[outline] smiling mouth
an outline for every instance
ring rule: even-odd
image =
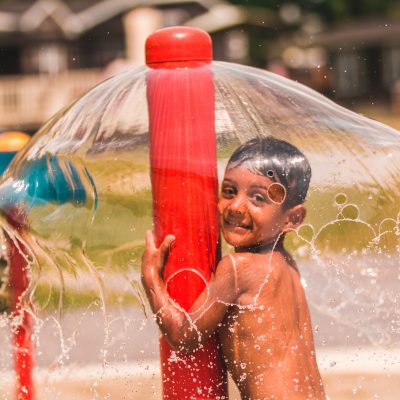
[[[247,224],[239,223],[227,220],[224,220],[224,223],[229,226],[235,228],[239,228],[247,230],[251,230],[252,226]]]

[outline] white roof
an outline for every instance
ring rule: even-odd
[[[46,19],[51,18],[59,27],[66,37],[73,37],[78,36],[88,30],[130,9],[141,7],[147,7],[188,3],[188,0],[102,0],[78,12],[74,12],[68,5],[61,0],[38,0],[21,13],[0,11],[0,32],[33,32],[39,28]],[[218,4],[224,4],[225,0],[193,0],[192,3],[196,3],[206,10],[208,10]]]
[[[185,22],[185,25],[196,27],[205,30],[210,33],[215,32],[239,25],[248,24],[256,26],[268,27],[275,26],[280,23],[275,13],[272,12],[260,7],[244,7],[229,5],[231,4],[220,3],[212,6],[204,13]]]

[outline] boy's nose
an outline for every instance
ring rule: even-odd
[[[244,199],[240,197],[236,197],[230,204],[228,210],[234,214],[243,214],[245,210],[245,204]]]

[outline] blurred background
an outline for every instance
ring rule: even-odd
[[[0,132],[23,131],[32,135],[47,119],[98,83],[128,68],[144,64],[144,42],[148,35],[159,28],[176,25],[188,25],[206,30],[213,37],[214,59],[259,67],[290,78],[305,84],[346,107],[400,129],[400,0],[198,0],[0,0]],[[78,284],[79,294],[66,296],[63,305],[72,309],[60,326],[56,320],[48,319],[41,329],[43,347],[38,346],[36,365],[55,370],[66,361],[87,367],[85,374],[77,371],[73,390],[69,381],[58,380],[66,399],[100,398],[93,395],[93,388],[104,392],[104,399],[113,390],[131,388],[133,398],[147,398],[136,395],[147,385],[153,396],[159,390],[158,363],[152,363],[158,357],[156,328],[151,319],[144,320],[142,310],[129,308],[129,322],[118,308],[107,323],[99,311],[83,310],[96,294],[80,291],[88,282],[83,281]],[[138,238],[145,235],[139,231],[150,224],[150,196],[146,154],[134,160],[136,183],[132,185],[132,160],[121,159],[118,168],[100,163],[91,167],[102,180],[103,188],[114,177],[113,193],[105,195],[110,204],[122,207],[115,214],[103,206],[105,218],[96,220],[99,236],[109,238],[100,229],[108,230],[108,215],[112,215],[120,231],[116,241],[130,228],[123,200],[127,193],[135,197],[126,197],[131,205],[138,204],[139,211],[132,208]],[[392,398],[375,396],[379,391],[392,392],[395,399],[400,388],[398,361],[387,358],[387,362],[396,366],[397,375],[378,378],[356,372],[353,364],[329,377],[329,372],[337,363],[342,365],[349,356],[324,351],[322,361],[325,382],[333,399]],[[98,388],[98,377],[103,375],[88,368],[104,358],[108,350],[110,360],[134,361],[143,375],[132,388],[132,365],[127,370],[119,366],[114,372],[119,379],[99,379],[104,389]],[[142,243],[134,242],[134,249],[116,245],[116,257],[107,247],[98,263],[127,265],[125,255],[139,259]],[[4,345],[5,335],[0,335],[0,348],[6,356],[0,359],[0,373],[10,370],[11,360],[9,348]],[[54,299],[54,310],[59,304],[59,293],[50,287],[38,285],[35,295],[40,296],[42,287],[53,290],[52,295],[42,290],[43,303],[47,305]],[[356,348],[356,364],[378,369],[380,364]],[[382,202],[369,204],[385,216],[390,214],[393,201]],[[45,371],[44,384],[37,391],[54,400],[54,392],[45,390],[47,376]],[[330,212],[332,207],[327,194],[320,202]],[[345,188],[352,202],[361,202],[350,189]],[[364,388],[369,382],[373,388],[367,394]],[[152,382],[146,381],[150,367]],[[16,149],[2,149],[12,155]],[[381,275],[385,282],[397,283]],[[365,275],[365,279],[375,279],[373,275]],[[45,220],[47,230],[53,226]],[[107,283],[111,288],[114,282],[107,279]],[[54,362],[54,353],[61,356]],[[87,397],[78,396],[86,390]],[[41,220],[41,214],[37,212],[36,219]],[[96,99],[92,98],[94,113]],[[368,267],[368,274],[376,273]],[[3,399],[12,398],[5,393]],[[321,329],[316,324],[315,333]],[[65,245],[59,239],[60,248]]]
[[[144,39],[157,28],[175,25],[187,25],[201,28],[209,32],[213,39],[215,59],[250,65],[269,70],[306,84],[345,106],[400,129],[400,2],[393,0],[230,0],[206,0],[198,1],[176,0],[0,0],[0,130],[22,130],[32,134],[53,114],[99,82],[127,68],[144,63]]]

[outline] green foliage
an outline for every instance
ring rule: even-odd
[[[36,287],[34,294],[35,306],[40,309],[46,309],[46,311],[56,310],[58,307],[67,308],[79,308],[99,301],[99,296],[95,293],[90,291],[72,292],[67,292],[67,295],[61,293],[60,289],[56,287],[45,284],[41,284]]]
[[[233,4],[247,6],[252,6],[261,7],[269,9],[276,9],[280,7],[281,5],[285,3],[285,1],[269,0],[231,0],[229,1]]]
[[[65,287],[61,293],[60,288],[46,284],[39,284],[35,289],[33,299],[34,297],[35,306],[39,309],[44,309],[49,312],[60,309],[62,310],[88,307],[92,305],[99,306],[101,302],[99,294],[90,290],[83,290],[75,291]],[[109,292],[105,300],[107,304],[130,304],[137,305],[138,303],[137,298],[132,294],[126,293],[121,293]]]
[[[311,191],[309,199],[306,204],[308,214],[305,223],[307,229],[301,228],[298,233],[293,233],[287,236],[285,242],[288,250],[294,252],[308,242],[312,242],[313,249],[323,252],[342,254],[344,252],[370,252],[373,247],[378,252],[382,251],[395,252],[400,243],[400,238],[398,234],[398,216],[400,209],[397,201],[393,201],[396,197],[395,192],[388,191],[383,192],[378,188],[368,187],[363,190],[358,190],[350,187],[341,190],[335,189]]]
[[[304,13],[316,13],[324,20],[328,22],[337,22],[352,18],[360,18],[368,16],[389,16],[396,12],[400,12],[400,3],[396,0],[383,0],[379,1],[373,0],[285,0],[279,1],[273,0],[230,0],[231,3],[244,6],[254,6],[266,8],[272,10],[276,10],[285,4],[297,4]]]

